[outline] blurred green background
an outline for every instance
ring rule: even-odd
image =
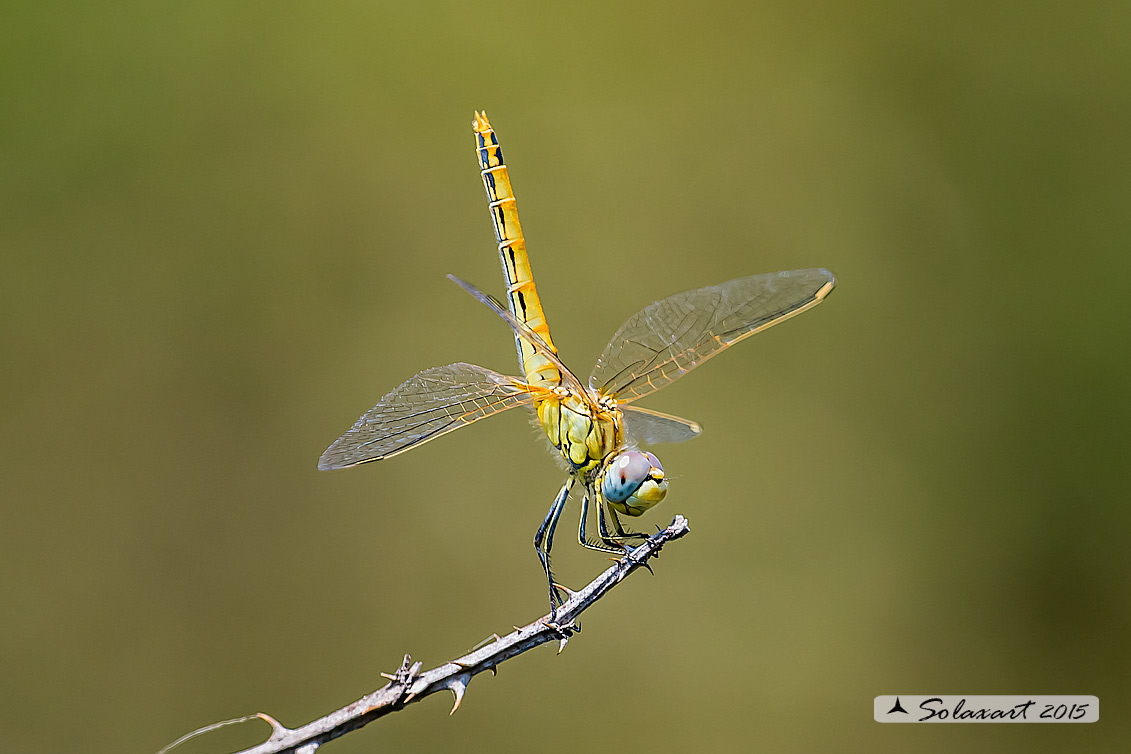
[[[375,689],[408,651],[430,668],[545,611],[545,591],[530,540],[563,476],[524,416],[505,414],[390,461],[332,474],[315,471],[318,454],[384,393],[421,368],[463,360],[515,371],[507,329],[442,277],[451,271],[498,294],[502,286],[469,126],[473,108],[487,108],[508,157],[542,297],[562,356],[584,376],[616,326],[645,304],[676,291],[781,268],[828,266],[840,283],[825,305],[753,339],[645,403],[702,422],[701,440],[660,449],[673,489],[643,526],[687,514],[693,533],[586,615],[585,630],[560,657],[543,647],[474,682],[459,714],[448,718],[449,698],[433,698],[327,746],[326,752],[531,751],[1113,751],[1128,740],[1130,578],[1128,497],[1131,202],[1131,4],[816,2],[710,4],[119,3],[6,4],[0,29],[0,465],[0,603],[0,738],[8,752],[152,752],[195,726],[260,710],[296,726]],[[1102,722],[1088,726],[892,726],[872,722],[872,697],[889,693],[1098,694]],[[556,552],[560,579],[580,586],[607,564],[561,536]],[[267,726],[253,725],[190,743],[187,751],[226,751],[262,740]]]

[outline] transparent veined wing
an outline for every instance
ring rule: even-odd
[[[702,427],[695,422],[671,415],[636,406],[626,405],[620,407],[624,420],[626,434],[630,441],[650,445],[660,443],[678,443],[697,437],[702,431]]]
[[[555,351],[534,331],[516,318],[493,297],[485,293],[472,284],[448,273],[447,278],[484,305],[507,323],[518,336],[530,343],[534,350],[548,359],[561,373],[566,387],[583,398],[593,412],[598,413],[600,409],[595,400],[585,388],[578,377],[560,360]]]
[[[836,278],[826,269],[806,269],[753,276],[677,294],[651,304],[625,322],[612,338],[590,375],[589,383],[592,388],[623,403],[632,401],[662,388],[724,349],[768,327],[818,304],[833,288]]]
[[[323,470],[343,468],[366,462],[390,457],[478,420],[517,406],[531,406],[533,400],[528,388],[522,381],[473,364],[457,363],[425,370],[413,376],[382,398],[380,402],[359,418],[353,427],[336,440],[320,457],[318,467]]]

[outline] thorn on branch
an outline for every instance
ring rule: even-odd
[[[453,692],[455,699],[454,703],[449,715],[452,715],[459,708],[468,684],[471,678],[471,673],[462,673],[449,680],[445,685],[449,689]]]
[[[580,632],[580,626],[572,618],[568,623],[560,624],[552,619],[548,619],[541,622],[558,637],[559,646],[557,654],[561,654],[567,646],[570,637]]]

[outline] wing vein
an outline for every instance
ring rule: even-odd
[[[459,363],[422,371],[407,380],[385,396],[324,452],[318,466],[324,469],[340,468],[389,457],[466,425],[516,406],[530,406],[533,401],[529,386],[517,378],[508,377],[476,365]]]
[[[664,387],[728,347],[821,301],[835,284],[835,278],[825,269],[806,269],[741,278],[717,285],[684,292],[655,302],[627,320],[612,338],[590,376],[589,386],[623,403],[630,402]]]

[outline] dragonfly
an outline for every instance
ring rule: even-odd
[[[475,112],[473,123],[478,161],[491,215],[506,285],[505,304],[452,274],[447,277],[495,313],[512,329],[522,376],[508,376],[471,363],[455,363],[423,370],[396,387],[365,413],[320,456],[319,469],[339,469],[395,456],[476,421],[516,408],[530,409],[569,472],[534,537],[534,546],[548,582],[552,615],[563,603],[563,593],[551,570],[550,553],[559,520],[575,486],[582,490],[578,542],[585,548],[621,556],[646,535],[626,529],[620,517],[638,518],[665,498],[669,483],[658,457],[644,447],[693,439],[703,431],[697,423],[635,404],[738,342],[817,305],[834,289],[835,277],[826,269],[803,269],[746,277],[681,293],[656,301],[628,319],[613,335],[585,383],[559,359],[534,280],[509,175],[497,137],[485,113]],[[588,534],[587,513],[595,511],[597,537]]]

